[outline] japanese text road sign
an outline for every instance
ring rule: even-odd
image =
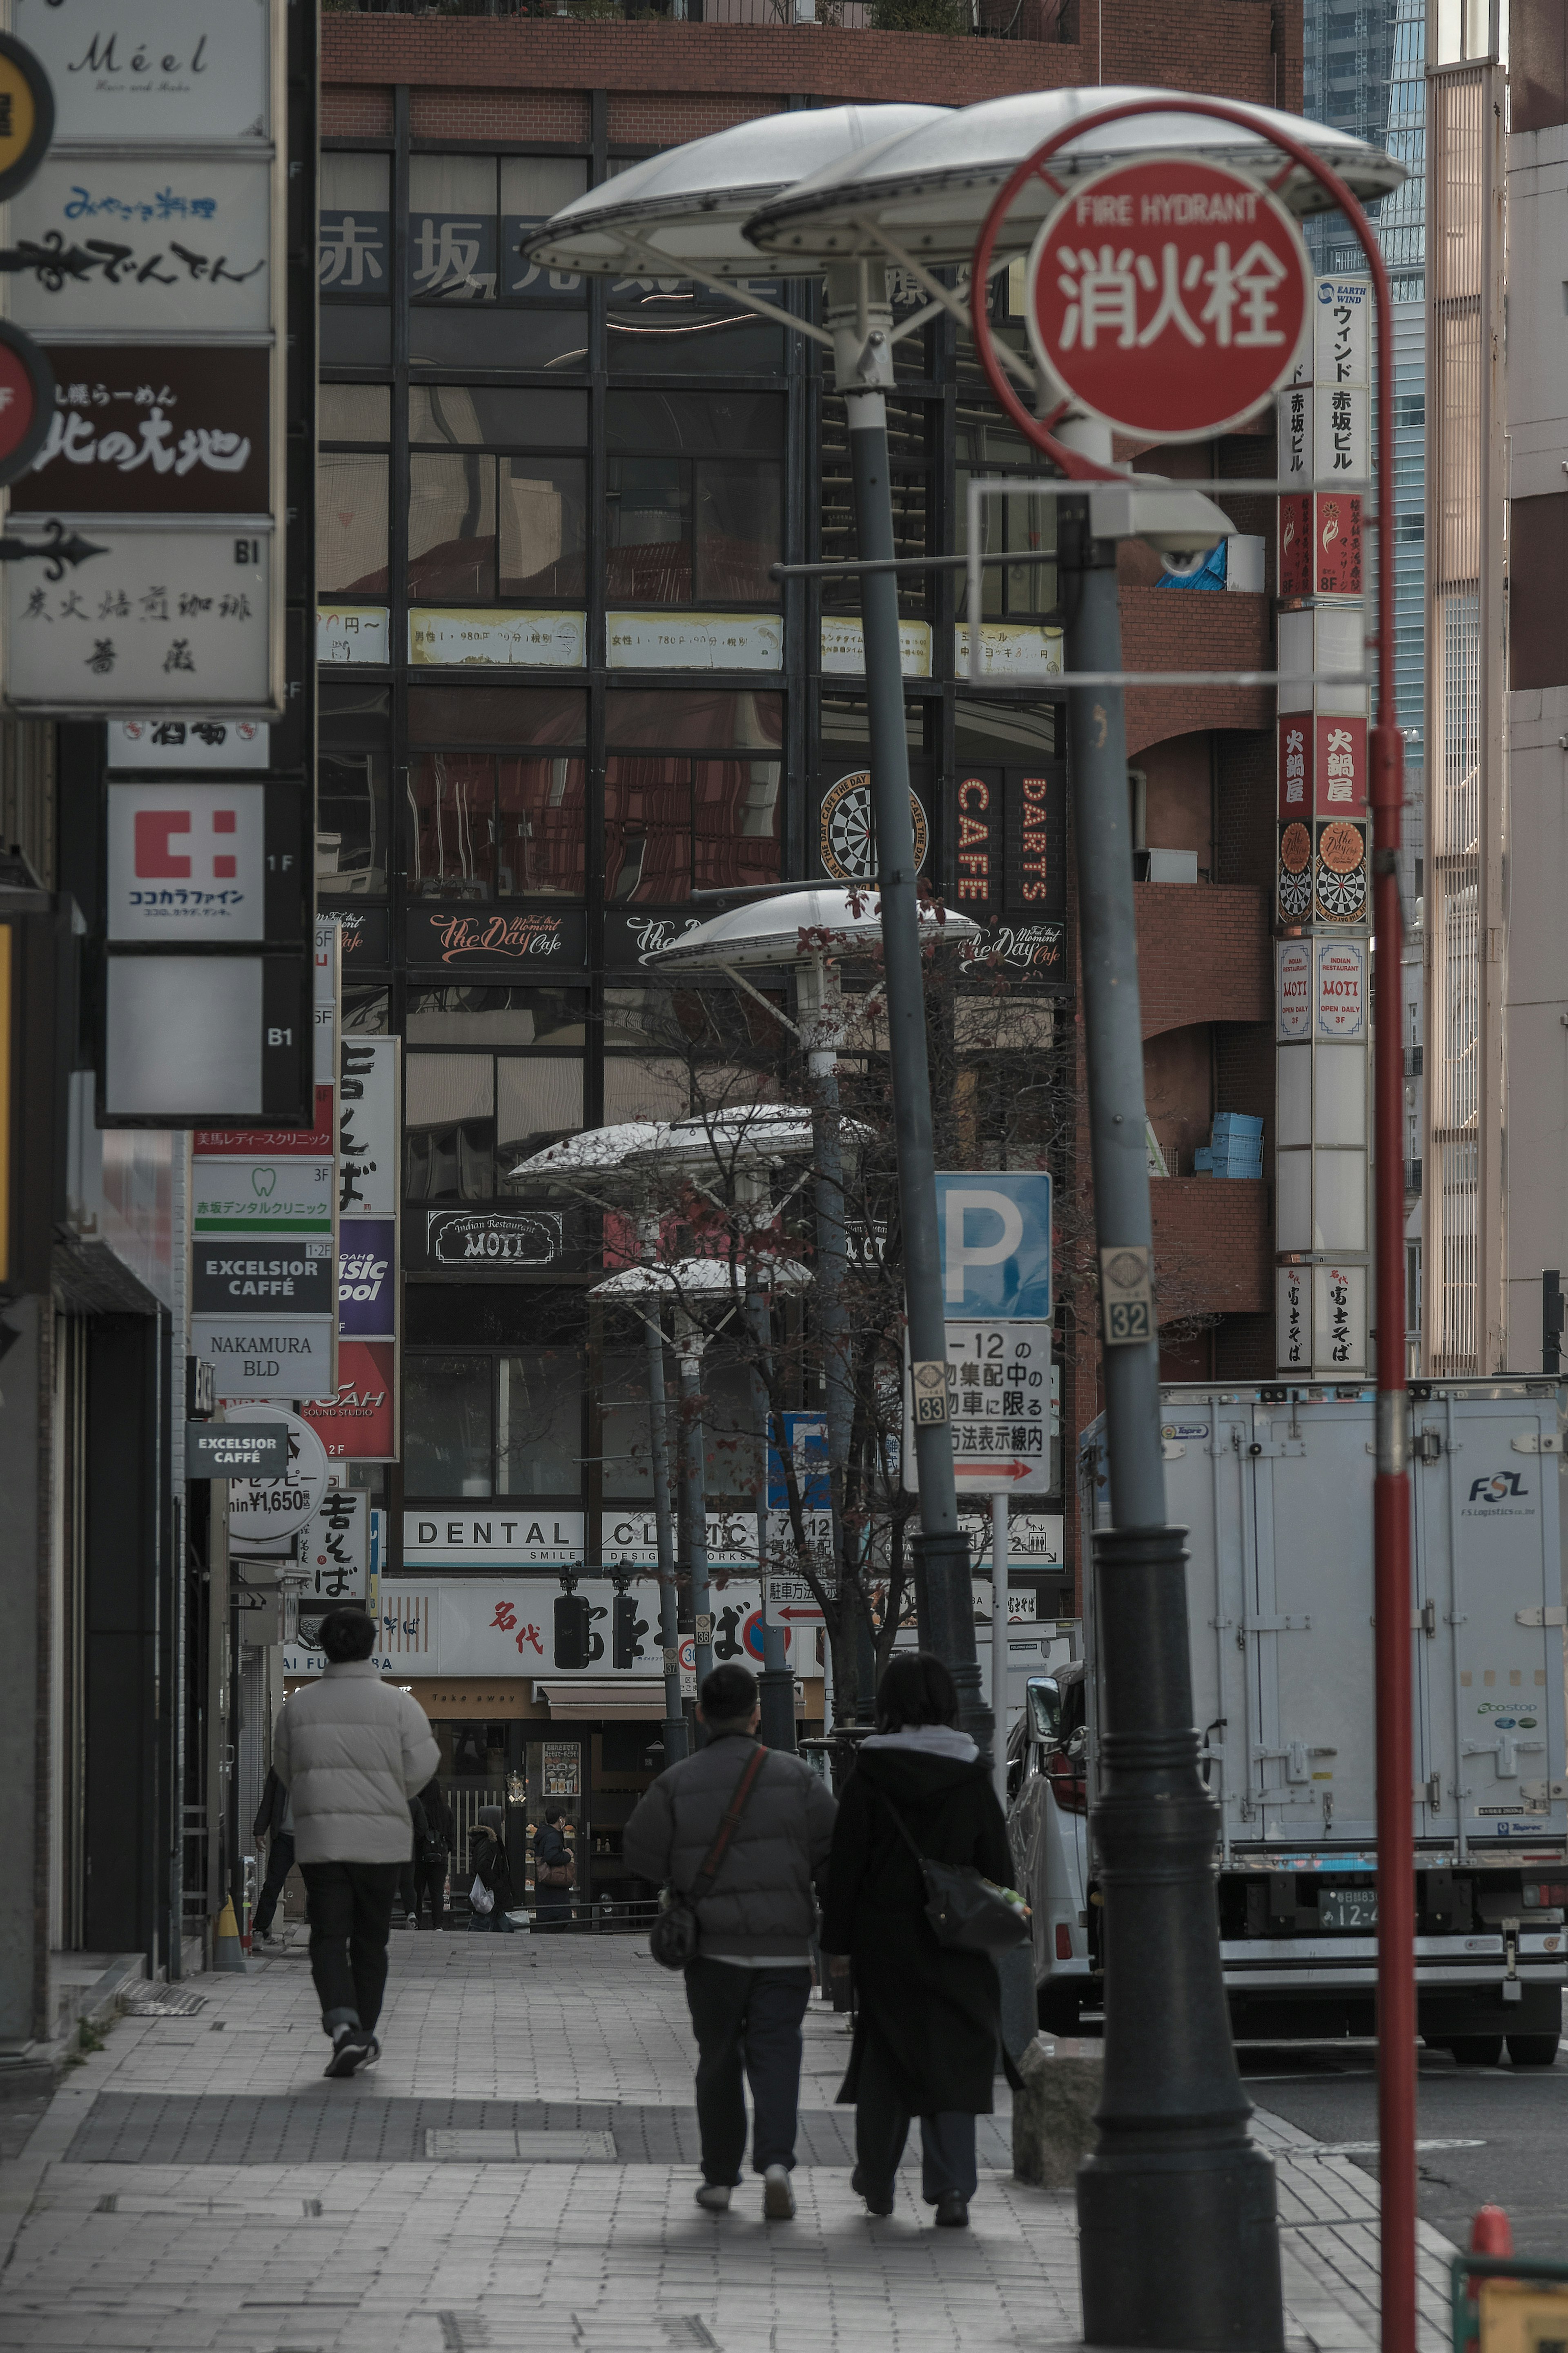
[[[945,1314],[950,1320],[976,1317],[1048,1321],[1052,1314],[1052,1178],[1045,1172],[1004,1173],[984,1172],[938,1173],[935,1178]]]
[[[952,1436],[954,1476],[960,1493],[1004,1491],[1021,1495],[1051,1492],[1050,1404],[1051,1335],[1049,1326],[1034,1321],[948,1322],[947,1326],[948,1426]],[[918,1483],[912,1433],[906,1429],[903,1476],[911,1491]]]
[[[1154,155],[1078,180],[1045,222],[1028,259],[1026,322],[1033,347],[1052,377],[1105,421],[1124,432],[1170,441],[1205,438],[1243,419],[1289,379],[1308,315],[1313,278],[1300,231],[1279,200],[1239,171],[1187,156]]]

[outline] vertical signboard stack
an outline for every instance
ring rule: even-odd
[[[88,0],[13,0],[14,27],[44,63],[58,99],[55,142],[9,213],[10,241],[66,256],[59,268],[22,270],[7,279],[9,316],[41,343],[54,375],[53,411],[32,470],[13,487],[9,507],[19,531],[74,543],[74,561],[6,565],[0,586],[6,705],[22,714],[110,722],[103,846],[106,914],[100,1114],[103,1124],[290,1125],[311,1119],[310,965],[313,744],[301,631],[286,623],[309,603],[315,367],[310,229],[315,183],[314,20],[285,0],[144,0],[131,16]]]
[[[1279,514],[1279,815],[1277,890],[1277,1363],[1280,1371],[1325,1381],[1358,1377],[1368,1369],[1368,1282],[1370,1268],[1371,943],[1370,834],[1367,807],[1368,689],[1364,683],[1313,683],[1313,673],[1363,671],[1369,582],[1363,552],[1362,493],[1327,487],[1283,495]],[[1307,483],[1364,482],[1369,474],[1371,288],[1365,278],[1318,280],[1312,333],[1292,385],[1279,396],[1280,475]]]
[[[400,1039],[353,1036],[341,1040],[339,1061],[339,1210],[338,1352],[336,1387],[303,1408],[334,1462],[394,1461],[397,1455],[397,1322],[399,1235],[398,1170]]]

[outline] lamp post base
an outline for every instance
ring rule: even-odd
[[[1102,2147],[1079,2169],[1077,2187],[1084,2340],[1089,2346],[1182,2348],[1185,2353],[1279,2353],[1284,2342],[1274,2168],[1242,2130],[1214,2147],[1151,2147],[1146,2136],[1130,2135],[1126,2147],[1102,2128]]]

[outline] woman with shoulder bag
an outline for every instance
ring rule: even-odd
[[[468,1891],[470,1912],[468,1926],[473,1931],[515,1933],[516,1925],[508,1915],[516,1904],[505,1844],[504,1809],[497,1805],[479,1809],[477,1824],[470,1840],[469,1862],[473,1876]]]
[[[922,1866],[953,1866],[941,1879],[990,1902],[973,1876],[1005,1890],[1014,1875],[1005,1824],[989,1771],[971,1737],[957,1729],[957,1692],[946,1667],[933,1656],[919,1652],[894,1659],[878,1685],[875,1734],[861,1741],[855,1770],[840,1797],[820,1939],[835,1977],[854,1967],[858,2002],[852,2053],[838,2101],[856,2103],[857,2166],[851,2184],[874,2216],[893,2211],[895,2178],[912,2116],[921,2117],[923,2196],[940,2226],[964,2228],[976,2183],[974,2116],[990,2113],[1000,2028],[999,1984],[991,1952],[942,1942],[932,1921],[933,1878]]]
[[[575,1858],[561,1827],[564,1815],[559,1807],[547,1809],[544,1824],[535,1836],[535,1930],[540,1931],[563,1929],[570,1918],[575,1878]]]

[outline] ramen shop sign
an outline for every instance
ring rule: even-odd
[[[1108,169],[1076,183],[1045,222],[1028,259],[1026,319],[1036,353],[1067,393],[1119,430],[1145,438],[1176,441],[1211,437],[1249,416],[1289,376],[1309,313],[1310,264],[1300,234],[1287,211],[1268,190],[1235,169],[1186,157],[1158,155]]]

